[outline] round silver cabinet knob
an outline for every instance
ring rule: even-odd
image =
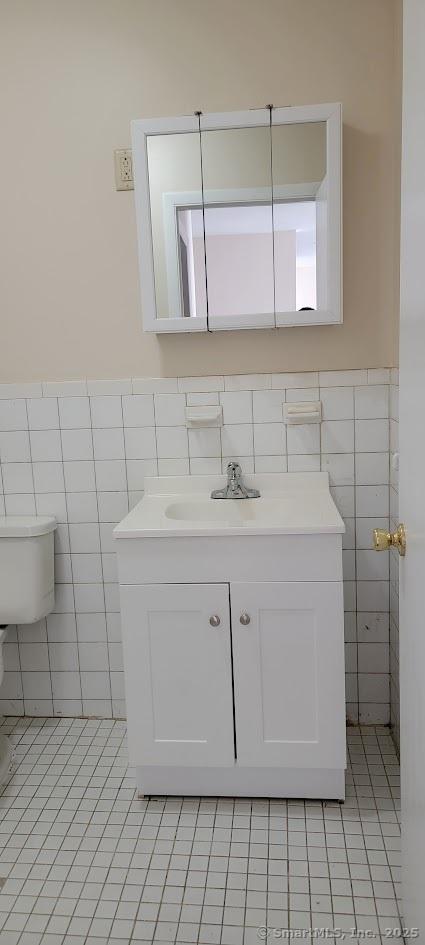
[[[240,623],[244,626],[246,626],[250,624],[251,619],[249,615],[250,614],[244,613],[240,616]]]
[[[221,624],[220,617],[217,615],[212,615],[209,620],[210,625],[213,627],[217,627]]]

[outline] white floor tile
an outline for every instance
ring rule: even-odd
[[[15,747],[15,766],[9,783],[0,790],[0,876],[6,880],[0,892],[0,945],[135,945],[142,942],[191,942],[209,945],[248,945],[261,939],[260,928],[274,936],[274,929],[357,928],[378,932],[399,924],[399,792],[396,754],[387,728],[379,727],[348,728],[347,798],[344,805],[315,802],[213,798],[154,798],[138,800],[127,764],[124,722],[104,718],[10,718],[4,719],[0,731],[10,735]],[[90,699],[82,704],[93,715],[109,715],[111,704],[103,685],[105,673],[86,669],[83,673]],[[81,692],[61,701],[61,711],[81,711]],[[106,647],[102,643],[85,644],[85,666],[90,647]]]

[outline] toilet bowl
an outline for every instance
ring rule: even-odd
[[[9,739],[4,735],[0,735],[0,786],[4,782],[12,766],[13,754],[11,745]],[[7,628],[0,629],[0,686],[3,678],[4,670],[4,664],[2,646],[7,634]]]
[[[3,646],[7,633],[7,626],[11,624],[31,624],[41,619],[51,612],[54,606],[54,531],[56,527],[56,520],[50,516],[0,516],[0,688],[4,672]],[[0,785],[4,780],[11,767],[12,753],[9,741],[5,736],[0,736]]]

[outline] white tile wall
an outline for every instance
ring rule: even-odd
[[[49,382],[42,384],[0,385],[0,514],[53,513],[59,522],[56,537],[56,611],[34,627],[11,628],[4,648],[6,671],[0,695],[0,712],[12,714],[125,716],[117,576],[112,528],[142,496],[146,474],[220,474],[231,457],[239,460],[245,472],[328,470],[334,498],[345,520],[344,555],[346,630],[347,714],[352,721],[388,723],[390,708],[390,664],[393,718],[396,712],[395,573],[392,566],[392,646],[389,642],[390,577],[388,556],[371,553],[371,528],[387,525],[396,487],[393,477],[389,485],[389,443],[394,448],[396,420],[389,420],[389,403],[394,414],[393,376],[388,369],[370,370],[99,381]],[[285,428],[282,419],[282,402],[321,398],[323,405],[323,424]],[[187,430],[184,424],[185,404],[222,404],[224,426],[220,429]]]

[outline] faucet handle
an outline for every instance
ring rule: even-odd
[[[230,461],[227,466],[227,475],[230,477],[238,477],[241,475],[242,471],[240,466],[238,462]]]

